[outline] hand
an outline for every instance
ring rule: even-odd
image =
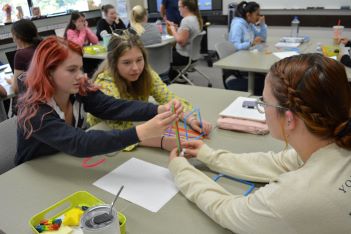
[[[338,38],[338,39],[337,43],[339,44],[343,43],[342,44],[346,45],[349,41],[349,39],[345,37],[341,37],[343,38]]]
[[[195,116],[188,121],[189,126],[194,130],[200,133],[202,133],[202,130],[200,126],[200,122]],[[212,124],[206,121],[202,121],[202,126],[204,134],[207,135],[211,132],[212,128]]]
[[[256,45],[262,43],[262,41],[263,41],[261,37],[256,37],[253,42],[253,45]]]
[[[164,138],[162,142],[162,148],[168,151],[172,151],[175,148],[177,148],[177,141],[175,137],[170,137],[164,136]],[[181,140],[181,143],[185,142]]]
[[[183,107],[180,101],[176,99],[174,99],[172,100],[166,104],[162,105],[159,105],[158,108],[158,113],[162,113],[166,111],[171,111],[172,105],[174,102],[174,106],[175,112],[177,115],[177,116],[181,115],[183,111]]]
[[[260,17],[257,23],[259,25],[264,25],[265,23],[265,16],[260,16]]]
[[[205,144],[204,142],[200,140],[195,140],[197,141],[189,141],[182,143],[182,147],[185,149],[185,153],[186,157],[196,157],[198,153],[200,148]]]
[[[177,148],[174,148],[170,153],[169,157],[169,161],[171,161],[179,156],[178,153],[178,152]]]
[[[174,121],[178,119],[178,118],[177,114],[170,113],[172,112],[170,111],[166,111],[166,112],[156,115],[155,117],[148,121],[140,125],[136,126],[136,129],[139,140],[142,141],[146,139],[156,137],[160,137],[164,132]]]
[[[86,19],[84,25],[85,27],[89,27],[88,22]]]
[[[5,78],[5,79],[7,83],[7,84],[12,85],[14,81],[13,82],[14,77],[13,76],[9,78]]]

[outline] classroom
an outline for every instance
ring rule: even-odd
[[[347,0],[279,0],[234,1],[230,0],[66,0],[43,1],[35,0],[0,0],[0,234],[38,233],[49,234],[89,234],[238,233],[275,233],[308,234],[351,233],[351,2]]]

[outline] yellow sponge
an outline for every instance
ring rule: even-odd
[[[73,208],[64,214],[63,224],[66,226],[78,226],[80,223],[80,219],[84,212],[79,208]]]

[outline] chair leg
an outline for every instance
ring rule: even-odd
[[[208,81],[208,87],[212,87],[212,84],[208,76],[206,75],[195,67],[193,68]]]

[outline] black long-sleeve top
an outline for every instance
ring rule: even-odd
[[[112,34],[113,31],[117,29],[126,29],[126,27],[122,20],[120,18],[118,24],[115,22],[111,23],[113,24],[111,25],[104,19],[100,19],[97,24],[96,29],[96,35],[101,42],[102,38],[101,35],[100,35],[102,31],[106,30],[108,34]]]
[[[351,59],[350,55],[346,54],[342,56],[340,60],[341,63],[348,67],[351,67]],[[351,47],[351,41],[347,41],[349,42],[344,46],[347,47]]]
[[[56,104],[48,103],[40,104],[37,114],[30,120],[34,130],[29,139],[25,139],[23,129],[19,124],[17,132],[17,151],[15,159],[16,165],[40,156],[52,154],[61,151],[65,153],[79,157],[84,157],[104,154],[113,152],[124,148],[132,144],[139,142],[135,127],[125,130],[114,130],[110,131],[92,130],[87,132],[82,129],[85,123],[85,112],[88,112],[102,119],[111,120],[145,121],[153,117],[157,114],[157,105],[152,104],[139,101],[130,101],[118,99],[106,95],[99,91],[89,93],[86,96],[72,95],[70,99],[73,105],[74,126],[68,125],[64,120],[64,114],[61,112]]]

